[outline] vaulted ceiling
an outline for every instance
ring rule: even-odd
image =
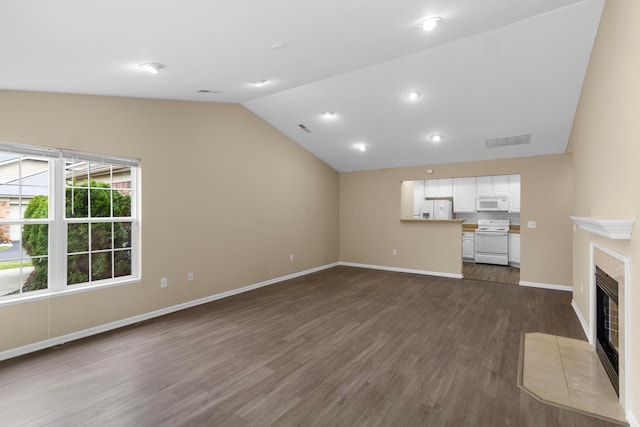
[[[397,2],[382,0],[325,0],[321,2],[294,0],[121,0],[99,1],[65,0],[0,0],[0,89],[7,89],[215,102],[241,103],[338,171],[349,171],[561,153],[565,151],[604,0],[405,0]],[[418,22],[427,17],[441,17],[436,28],[428,32],[418,28]],[[144,63],[159,63],[165,66],[153,76],[138,66]],[[406,99],[409,91],[419,91],[419,99]],[[497,139],[498,147],[487,148],[487,139]],[[443,138],[439,143],[430,139],[436,134]],[[504,138],[525,135],[530,137],[509,140]],[[502,146],[506,141],[527,143]]]

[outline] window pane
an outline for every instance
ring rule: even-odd
[[[71,223],[67,225],[67,253],[86,252],[89,250],[88,245],[89,240],[88,237],[88,224],[84,223]]]
[[[31,198],[24,198],[21,200],[16,200],[12,205],[12,217],[29,219],[40,218],[48,218],[48,193],[43,191],[43,194],[37,195]]]
[[[43,268],[35,269],[31,260],[22,261],[6,260],[0,261],[0,296],[9,295],[13,295],[26,292],[38,290],[47,288],[47,257],[37,260]]]
[[[114,276],[117,277],[131,275],[131,250],[126,250],[122,251],[114,251]]]
[[[23,262],[23,277],[25,280],[23,284],[23,292],[33,291],[48,288],[48,257],[36,257]]]
[[[118,190],[113,192],[113,201],[114,217],[127,217],[131,216],[131,190]]]
[[[72,188],[66,188],[65,201],[65,212],[67,218],[87,218],[89,209],[88,200],[88,188],[83,188],[74,187]]]
[[[48,255],[48,224],[25,224],[22,228],[22,233],[21,237],[16,236],[24,249],[24,253],[23,256],[31,257],[38,256],[44,256]]]
[[[65,176],[66,186],[71,187],[80,185],[88,181],[88,164],[83,161],[74,162],[73,160],[66,162]]]
[[[0,165],[0,201],[0,218],[4,219],[11,218],[15,219],[30,218],[47,218],[48,214],[46,201],[48,196],[49,172],[49,161],[40,159],[29,159],[31,160],[5,164]],[[37,206],[29,207],[35,203]],[[43,204],[41,199],[46,200]],[[0,153],[0,160],[3,154]]]
[[[90,191],[90,199],[91,203],[90,207],[91,217],[107,217],[111,216],[111,190],[106,189],[102,189],[92,188]],[[92,186],[95,185],[92,181]],[[99,185],[100,183],[94,183]]]
[[[67,284],[70,285],[78,283],[84,283],[89,281],[89,254],[83,254],[81,255],[69,255],[67,263]]]
[[[92,254],[91,259],[92,264],[91,265],[92,281],[114,277],[112,275],[112,261],[111,263],[112,252],[104,252],[102,253],[96,253]]]
[[[111,164],[93,163],[90,164],[89,178],[92,183],[92,187],[94,186],[93,182],[98,182],[107,184],[107,188],[111,187]]]
[[[112,223],[91,223],[91,250],[94,251],[101,250],[112,249]]]
[[[131,222],[114,222],[114,248],[118,249],[121,248],[131,248]]]

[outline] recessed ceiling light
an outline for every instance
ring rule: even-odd
[[[256,81],[252,81],[251,84],[252,85],[256,87],[260,87],[263,86],[268,83],[268,80],[254,80]]]
[[[418,99],[422,96],[421,92],[417,90],[413,90],[405,93],[405,97],[407,100],[414,101]]]
[[[443,138],[441,134],[433,134],[432,136],[431,134],[430,140],[435,143],[437,143],[441,142]]]
[[[159,73],[159,71],[165,67],[164,64],[156,63],[145,63],[139,65],[140,68],[150,73],[155,74]]]
[[[425,19],[418,23],[417,27],[422,30],[425,31],[430,31],[434,29],[442,18],[440,17],[431,17]]]
[[[366,144],[362,143],[358,143],[354,145],[354,148],[359,151],[363,152],[367,150],[367,148]]]
[[[336,113],[332,111],[326,111],[322,113],[322,116],[327,119],[332,119],[336,117]]]

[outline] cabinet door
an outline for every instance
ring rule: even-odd
[[[441,179],[437,180],[438,182],[438,193],[439,193],[438,197],[452,197],[453,195],[453,180],[449,178],[447,179]]]
[[[520,265],[520,234],[511,233],[510,236],[509,258],[509,262],[515,264]]]
[[[504,196],[508,195],[509,191],[509,175],[500,175],[498,176],[493,176],[493,195],[498,196]]]
[[[491,196],[493,192],[492,176],[484,176],[482,177],[476,177],[476,188],[478,196]]]
[[[464,259],[468,259],[473,260],[474,258],[474,233],[463,233],[462,248],[462,254]]]
[[[520,202],[521,198],[520,197],[521,193],[520,186],[520,174],[513,174],[515,175],[510,175],[509,180],[509,212],[520,212]]]
[[[425,180],[424,183],[424,197],[439,197],[439,191],[438,180]]]
[[[476,212],[475,182],[475,178],[471,177],[472,178],[455,178],[453,181],[453,206],[454,212]]]
[[[440,197],[452,197],[453,193],[452,186],[452,179],[441,179],[425,180],[425,197],[429,197],[433,198]]]
[[[424,198],[424,180],[417,180],[413,182],[413,189],[414,193],[413,202],[413,213],[414,217],[419,217],[420,213],[420,209]]]

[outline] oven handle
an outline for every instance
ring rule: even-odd
[[[490,232],[476,231],[475,233],[476,235],[495,236],[506,236],[510,233],[506,232]]]

